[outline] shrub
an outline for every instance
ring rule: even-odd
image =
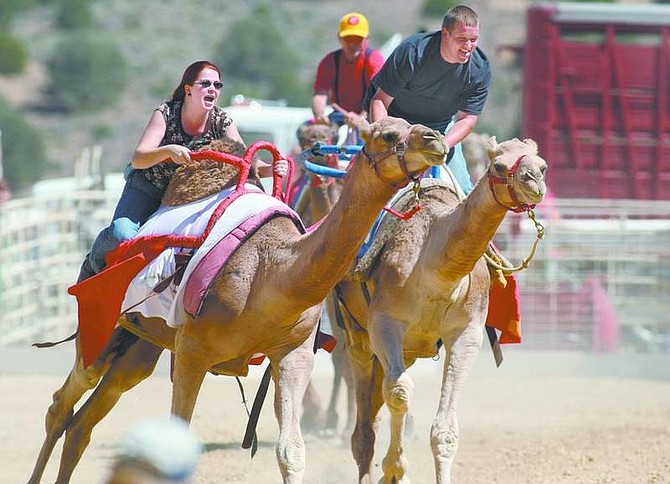
[[[47,87],[47,94],[53,107],[71,112],[96,111],[111,105],[116,101],[126,85],[126,62],[118,47],[102,38],[97,38],[84,34],[77,34],[68,37],[59,44],[47,64],[50,75],[50,82]]]
[[[45,155],[45,146],[39,132],[28,123],[20,114],[13,110],[5,100],[0,97],[0,128],[2,135],[3,175],[15,193],[39,180],[47,168],[47,163]]]
[[[25,69],[28,56],[25,48],[22,42],[8,34],[0,33],[0,74],[5,75],[21,74]]]
[[[424,0],[422,8],[422,12],[424,16],[431,17],[443,17],[446,12],[451,8],[461,3],[456,0]]]
[[[37,4],[36,0],[0,0],[0,27],[6,29],[11,25],[13,20],[18,13],[29,10]]]
[[[92,15],[89,4],[89,0],[57,0],[57,8],[56,19],[58,26],[64,30],[71,30],[82,29],[90,27],[92,23]]]
[[[223,70],[223,77],[232,79],[232,84],[238,85],[251,84],[261,97],[276,99],[284,98],[292,105],[303,105],[311,101],[310,86],[302,85],[297,73],[300,69],[300,60],[292,48],[286,42],[286,32],[282,32],[276,17],[281,13],[272,10],[272,6],[262,5],[251,12],[249,16],[234,23],[226,32],[223,39],[216,48],[218,55],[213,57]],[[241,94],[250,95],[249,91]]]

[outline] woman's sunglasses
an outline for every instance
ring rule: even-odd
[[[209,88],[212,84],[215,89],[220,90],[223,86],[223,84],[219,81],[203,80],[195,83],[200,84],[203,88]]]

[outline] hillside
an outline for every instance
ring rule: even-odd
[[[45,137],[49,159],[55,164],[48,177],[72,175],[73,161],[83,147],[99,143],[103,149],[103,171],[120,171],[132,152],[152,109],[172,92],[185,66],[197,59],[214,57],[213,46],[219,42],[225,29],[247,14],[258,1],[232,0],[200,0],[197,4],[188,0],[152,1],[117,0],[110,2],[95,0],[92,4],[97,34],[118,44],[128,61],[130,73],[127,87],[115,107],[90,115],[65,116],[38,110],[48,76],[43,63],[64,33],[54,29],[53,12],[50,8],[37,9],[18,18],[13,27],[15,35],[27,43],[32,59],[24,76],[0,79],[0,91]],[[420,16],[421,0],[308,1],[282,0],[280,4],[286,40],[300,56],[304,65],[300,75],[309,85],[318,61],[323,54],[337,46],[336,33],[338,18],[347,11],[358,10],[370,19],[374,47],[397,31],[406,36],[420,28],[439,29],[441,18],[425,19]],[[496,54],[496,45],[520,43],[523,39],[525,0],[490,1],[482,0],[469,2],[482,16],[482,45],[494,65],[494,84],[487,109],[480,122],[481,129],[504,137],[514,133],[518,108],[517,89],[518,69],[503,56]],[[223,90],[219,104],[225,106],[234,93]],[[91,89],[104,89],[104,86],[90,86]]]

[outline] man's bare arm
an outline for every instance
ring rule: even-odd
[[[387,116],[388,116],[388,108],[393,100],[393,98],[386,93],[380,88],[377,89],[370,102],[370,121],[375,122]]]
[[[445,135],[445,140],[448,146],[453,146],[460,142],[472,132],[478,120],[478,116],[476,115],[469,114],[459,111],[456,115],[456,119],[454,125],[449,129]]]

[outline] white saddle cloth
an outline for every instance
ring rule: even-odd
[[[247,185],[248,193],[244,194],[232,202],[214,226],[200,248],[197,249],[186,269],[179,287],[172,284],[161,293],[153,293],[154,287],[165,278],[173,274],[176,268],[174,254],[184,249],[176,248],[168,248],[139,272],[129,285],[121,307],[123,312],[139,312],[146,317],[158,317],[164,319],[169,326],[177,327],[184,322],[183,292],[192,270],[206,253],[232,230],[249,218],[272,206],[285,204],[252,185]],[[138,236],[174,234],[193,236],[200,236],[206,228],[212,214],[222,201],[234,190],[228,189],[214,195],[185,205],[173,207],[162,206],[140,229]]]

